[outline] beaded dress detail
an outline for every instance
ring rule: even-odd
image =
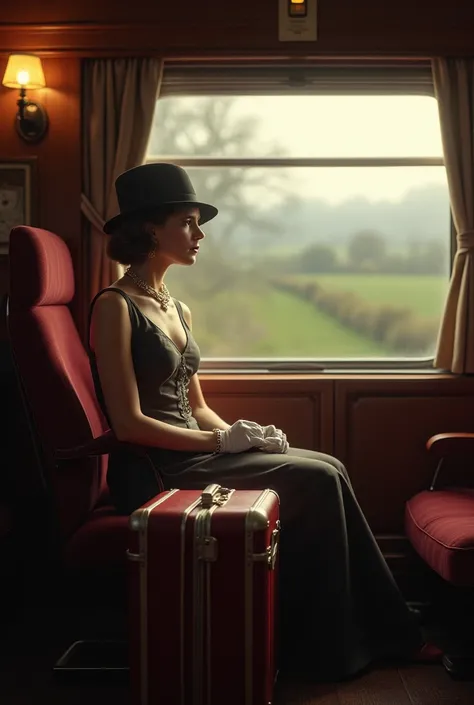
[[[176,388],[178,400],[178,407],[181,415],[187,423],[192,416],[192,409],[189,403],[188,392],[189,383],[190,379],[187,370],[185,357],[182,355],[176,377]]]

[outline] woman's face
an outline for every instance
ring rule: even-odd
[[[200,216],[200,212],[198,208],[190,207],[182,210],[168,217],[165,224],[160,226],[154,226],[155,235],[157,242],[156,257],[160,259],[165,258],[168,262],[177,264],[190,265],[195,262],[199,249],[200,241],[206,236],[198,224]]]

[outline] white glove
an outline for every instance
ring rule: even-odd
[[[263,429],[258,423],[240,419],[233,424],[229,429],[221,431],[220,435],[221,439],[221,444],[220,453],[238,453],[248,450],[253,447],[256,447],[264,441],[264,436]]]
[[[277,429],[274,425],[263,426],[262,428],[264,436],[263,442],[256,447],[263,451],[273,453],[287,453],[289,448],[289,444],[286,436],[281,429]]]
[[[281,437],[283,436],[283,432],[281,429],[277,429],[274,425],[268,425],[262,427],[264,438],[275,436],[279,436]]]

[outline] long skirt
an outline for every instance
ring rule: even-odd
[[[136,462],[126,453],[110,457],[108,479],[112,497],[119,511],[128,514],[158,492],[156,473],[160,474],[165,488],[200,489],[213,482],[235,489],[274,489],[280,497],[281,538],[279,564],[279,651],[281,667],[299,672],[315,680],[340,680],[353,676],[379,658],[408,654],[419,646],[422,639],[419,625],[403,598],[358,503],[346,469],[336,458],[322,453],[290,447],[288,454],[271,454],[255,451],[232,454],[185,453],[148,448],[150,463]]]

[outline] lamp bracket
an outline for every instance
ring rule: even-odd
[[[26,92],[23,87],[20,92],[20,97],[17,102],[18,110],[15,121],[16,129],[21,138],[29,142],[37,142],[41,140],[45,134],[48,126],[48,117],[46,111],[41,104],[29,101],[26,97]]]

